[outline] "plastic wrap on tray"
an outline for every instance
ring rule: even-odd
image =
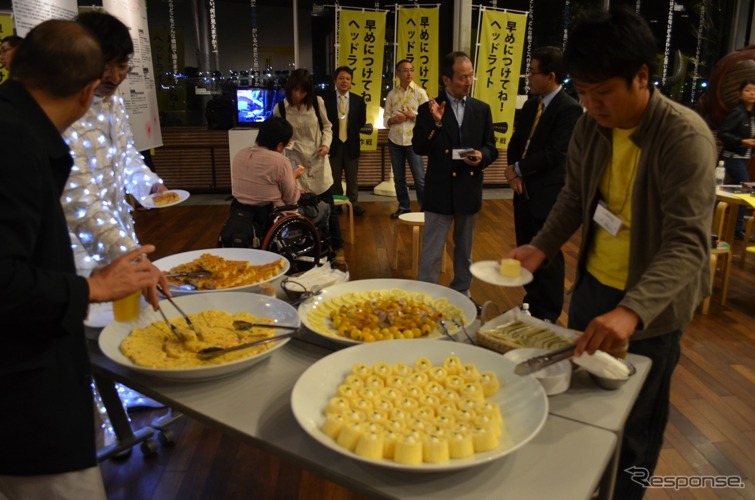
[[[538,348],[553,350],[568,346],[580,333],[532,317],[517,309],[512,309],[484,324],[477,333],[477,343],[481,346],[503,353],[513,349],[522,348]]]

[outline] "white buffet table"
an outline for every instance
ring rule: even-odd
[[[95,342],[89,342],[94,374],[105,398],[103,388],[119,382],[192,417],[353,490],[371,496],[386,498],[473,498],[582,499],[590,497],[599,484],[608,485],[615,473],[615,459],[623,422],[637,394],[631,384],[640,386],[650,364],[630,356],[638,368],[637,378],[617,392],[604,391],[577,377],[572,390],[562,395],[550,398],[551,409],[544,428],[532,441],[512,454],[488,464],[450,473],[405,473],[360,463],[326,448],[303,431],[295,420],[290,407],[291,390],[297,379],[309,366],[333,350],[312,343],[311,333],[305,333],[302,339],[296,338],[262,362],[241,373],[217,380],[187,383],[170,382],[135,373],[110,361],[100,351]],[[116,427],[119,439],[133,440],[133,435],[121,425]],[[111,414],[114,425],[119,417]]]

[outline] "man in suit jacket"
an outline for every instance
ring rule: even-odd
[[[365,209],[358,204],[358,184],[357,180],[360,151],[360,129],[366,124],[366,106],[363,98],[355,93],[350,92],[353,78],[353,70],[345,65],[336,69],[335,74],[335,84],[336,90],[327,93],[324,97],[325,104],[329,121],[333,124],[333,139],[330,149],[330,161],[334,182],[334,194],[343,195],[342,172],[346,176],[346,194],[353,206],[354,214],[363,216]]]
[[[98,43],[84,27],[71,21],[49,20],[32,29],[16,53],[10,79],[0,87],[0,148],[4,153],[0,184],[0,313],[4,321],[0,331],[0,428],[6,429],[0,448],[0,498],[69,498],[106,499],[96,457],[91,371],[83,325],[89,302],[103,302],[121,298],[143,288],[150,288],[153,305],[157,304],[152,265],[141,255],[155,251],[153,246],[138,248],[86,278],[77,276],[66,221],[60,198],[74,161],[61,133],[86,112],[103,73],[104,60]]]
[[[412,145],[416,154],[428,156],[424,202],[425,220],[418,280],[436,283],[440,272],[443,248],[451,223],[454,223],[454,277],[450,285],[452,289],[467,294],[472,278],[470,271],[473,233],[477,215],[482,205],[483,170],[497,158],[498,154],[495,144],[491,110],[488,105],[467,95],[473,82],[474,71],[470,58],[464,52],[452,52],[444,57],[440,68],[445,89],[439,96],[420,106],[413,133]]]
[[[529,243],[543,225],[564,183],[567,147],[576,122],[582,114],[582,106],[566,93],[561,85],[565,76],[562,49],[546,45],[533,51],[527,76],[533,97],[524,104],[512,136],[507,153],[508,164],[505,175],[515,192],[514,199],[515,231],[517,247]],[[559,252],[548,264],[535,272],[533,281],[525,287],[526,295],[523,301],[529,303],[532,316],[555,322],[561,314],[564,294],[564,256]]]

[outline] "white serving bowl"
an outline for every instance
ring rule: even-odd
[[[564,360],[533,373],[544,389],[546,394],[550,396],[562,393],[568,390],[570,384],[572,369],[571,364],[568,360]],[[550,351],[544,349],[532,348],[522,348],[509,351],[502,356],[517,364],[537,356],[545,354]]]

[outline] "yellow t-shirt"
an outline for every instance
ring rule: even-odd
[[[621,290],[625,290],[628,273],[632,198],[637,167],[641,150],[628,138],[636,129],[614,129],[613,131],[613,154],[609,168],[605,169],[599,188],[601,198],[611,213],[619,217],[623,222],[618,234],[614,236],[594,222],[594,238],[589,248],[586,263],[587,270],[603,284]]]

